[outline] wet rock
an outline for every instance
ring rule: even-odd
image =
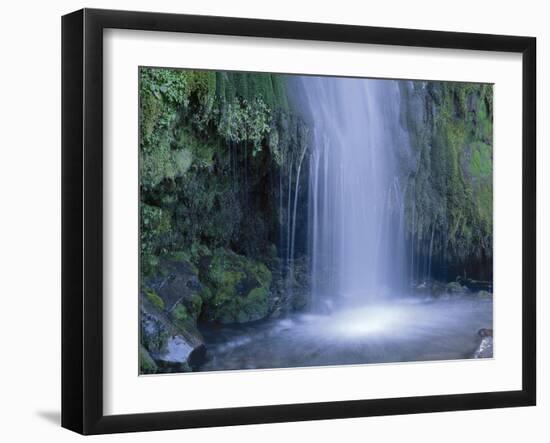
[[[457,280],[461,285],[466,287],[471,291],[475,292],[482,291],[492,292],[492,282],[490,281],[476,280],[462,277],[458,277]]]
[[[429,287],[428,283],[425,281],[422,282],[416,285],[415,289],[420,290],[425,290],[429,289]]]
[[[463,294],[469,291],[468,290],[468,289],[460,284],[461,283],[454,281],[456,282],[451,282],[446,285],[445,288],[448,293],[455,294]]]
[[[485,328],[483,328],[478,331],[478,335],[483,338],[488,337],[493,337],[493,329]]]
[[[411,291],[419,296],[426,297],[441,297],[448,296],[449,292],[447,289],[446,283],[436,280],[429,279],[418,282],[411,283]]]
[[[164,352],[156,355],[156,362],[163,372],[187,372],[200,365],[204,360],[206,353],[206,347],[202,343],[198,347],[194,347],[192,341],[188,341],[181,335],[175,335],[168,338]]]
[[[177,318],[186,315],[196,320],[200,314],[202,303],[200,295],[202,288],[198,276],[198,270],[187,261],[164,260],[162,264],[163,274],[150,279],[147,284],[162,300],[164,309],[169,313],[176,313]]]
[[[270,299],[270,318],[277,318],[292,312],[302,311],[311,305],[311,286],[309,262],[307,257],[303,256],[293,260],[292,269],[280,269],[273,272],[273,276],[271,288],[272,296]]]
[[[161,309],[144,293],[140,293],[140,342],[147,354],[142,354],[146,362],[148,354],[161,372],[181,372],[190,371],[204,360],[206,350],[202,336],[189,322],[184,328],[173,322],[169,314]]]
[[[292,294],[292,309],[295,311],[301,311],[305,309],[309,305],[311,293],[305,288],[301,287],[295,290]]]
[[[494,295],[492,293],[484,290],[480,290],[482,291],[477,292],[477,296],[483,298],[490,298]]]
[[[430,289],[432,293],[438,295],[446,292],[446,287],[445,283],[436,280],[432,280],[430,285]]]
[[[478,331],[478,335],[480,338],[480,342],[478,347],[474,353],[474,358],[493,358],[493,329],[483,328]]]
[[[202,319],[206,321],[224,324],[239,323],[245,323],[259,320],[267,316],[269,310],[270,288],[272,277],[271,273],[264,263],[237,254],[231,251],[219,249],[207,260],[202,260],[200,268],[200,277],[205,286],[201,294],[203,302]]]

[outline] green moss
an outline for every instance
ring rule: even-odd
[[[193,129],[188,126],[178,126],[174,132],[174,146],[178,149],[185,150],[190,153],[191,164],[195,167],[211,167],[213,164],[213,160],[214,154],[218,146],[212,142],[211,138],[203,140],[193,133]]]
[[[199,316],[202,308],[203,301],[200,295],[198,294],[193,294],[190,305],[191,307],[191,314],[196,320]]]
[[[239,245],[239,253],[252,257],[263,257],[276,234],[277,207],[275,202],[278,196],[265,190],[272,189],[274,181],[294,172],[287,167],[303,149],[305,125],[289,106],[287,81],[285,75],[150,68],[143,67],[139,70],[140,126],[140,268],[142,277],[147,278],[163,271],[158,267],[164,258],[183,253],[185,260],[197,266],[202,257],[211,256],[216,248],[230,249]],[[236,281],[245,281],[249,275],[258,275],[250,280],[266,285],[270,277],[267,268],[249,269],[243,265],[240,270],[227,269],[220,286],[222,297],[230,292]]]
[[[172,311],[172,315],[176,320],[183,321],[188,321],[191,317],[187,310],[185,306],[181,304],[177,304],[175,308]]]
[[[188,171],[191,166],[193,159],[191,152],[185,149],[183,150],[176,151],[172,153],[172,158],[174,166],[174,177],[182,176]]]
[[[209,286],[204,285],[200,293],[201,300],[206,304],[212,304],[213,296],[212,291]]]
[[[150,93],[141,95],[141,101],[140,105],[141,111],[140,115],[141,119],[140,127],[141,125],[142,135],[145,140],[150,140],[153,134],[153,132],[157,124],[162,111],[160,100]]]
[[[271,272],[264,263],[260,262],[256,262],[256,263],[252,265],[252,269],[251,272],[257,277],[259,281],[262,286],[268,286],[271,282],[272,276]]]
[[[271,130],[271,110],[263,101],[260,97],[256,97],[249,100],[244,99],[235,101],[226,105],[223,112],[220,120],[218,129],[221,135],[227,142],[245,145],[252,144],[252,156],[254,157],[262,150],[262,144]]]
[[[165,250],[165,246],[170,240],[171,226],[172,228],[170,213],[158,207],[149,205],[142,203],[140,206],[140,257],[141,273],[144,275],[151,275],[155,270],[159,263],[159,255]]]
[[[193,273],[198,274],[199,272],[198,268],[196,264],[201,256],[206,254],[201,254],[199,251],[208,251],[208,248],[204,247],[204,249],[201,244],[198,251],[193,246],[187,250],[180,250],[171,252],[166,254],[166,258],[170,261],[179,262],[185,262],[190,268]]]
[[[431,82],[425,84],[417,83],[412,89],[403,87],[402,91],[406,104],[403,119],[411,132],[411,142],[418,155],[418,164],[415,171],[410,175],[406,211],[408,229],[418,253],[426,255],[431,252],[445,263],[457,263],[473,258],[492,257],[492,86],[471,83]],[[420,119],[418,110],[424,108],[429,111]],[[432,246],[430,241],[432,229],[437,233]]]
[[[265,73],[225,72],[216,72],[216,94],[220,100],[227,102],[231,102],[237,99],[252,100],[259,98],[272,109],[277,109],[288,110],[288,101],[286,95],[285,75],[281,75]]]
[[[492,147],[486,143],[480,142],[476,142],[471,144],[472,154],[470,165],[470,170],[471,174],[475,177],[488,177],[492,175]]]
[[[149,288],[145,288],[144,291],[147,297],[159,310],[163,310],[165,309],[165,305],[163,300],[162,299],[153,289]]]
[[[224,250],[217,250],[210,263],[209,267],[201,272],[201,280],[206,283],[207,288],[202,293],[207,320],[223,323],[242,323],[257,320],[266,316],[268,312],[269,288],[271,280],[271,273],[264,264]]]
[[[269,289],[265,286],[261,286],[251,290],[247,297],[247,302],[245,308],[249,318],[262,318],[267,315],[268,307],[268,303]]]
[[[186,77],[189,89],[191,94],[194,94],[201,104],[205,104],[212,100],[215,95],[216,89],[216,74],[212,71],[207,71],[187,70],[183,71]]]
[[[158,368],[156,364],[150,355],[144,347],[141,344],[139,347],[139,370],[140,374],[152,374],[157,372]]]

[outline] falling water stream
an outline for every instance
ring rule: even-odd
[[[399,169],[399,159],[410,154],[409,136],[400,121],[400,89],[397,81],[385,80],[321,77],[301,77],[299,81],[312,122],[313,130],[309,161],[309,209],[311,273],[311,312],[249,325],[219,327],[203,330],[209,351],[209,359],[200,370],[286,367],[455,359],[472,357],[479,344],[478,329],[492,327],[492,300],[471,295],[444,296],[426,293],[421,296],[411,291],[409,273],[410,262],[405,235],[404,216],[406,181]]]
[[[314,299],[332,302],[336,296],[370,302],[387,295],[388,290],[403,291],[406,282],[405,265],[404,207],[402,187],[397,168],[398,153],[410,149],[407,135],[399,123],[400,105],[398,83],[393,81],[315,77],[306,79],[303,83],[314,123],[314,142],[310,172],[312,243],[312,287]]]

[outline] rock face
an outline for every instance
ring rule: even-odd
[[[206,350],[203,339],[199,332],[189,323],[183,327],[169,313],[162,309],[162,305],[150,294],[140,293],[140,373],[150,373],[158,371],[165,372],[180,372],[191,371],[193,367],[201,363],[205,356]]]
[[[267,316],[269,309],[270,286],[272,278],[271,273],[263,263],[255,261],[227,250],[219,249],[211,256],[202,258],[200,266],[200,278],[205,287],[202,293],[203,305],[202,315],[204,320],[223,324],[238,323],[244,323],[259,320]]]
[[[470,278],[488,281],[492,280],[493,206],[493,89],[492,85],[468,83],[411,81],[400,83],[402,102],[402,124],[408,128],[414,161],[400,158],[399,162],[406,185],[405,222],[408,240],[412,246],[413,280],[424,279],[427,274],[442,280],[448,280],[457,275],[466,275]],[[471,287],[467,284],[471,291],[490,290],[485,287]],[[429,263],[429,273],[423,263]]]

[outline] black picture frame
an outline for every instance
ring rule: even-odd
[[[158,13],[83,9],[64,16],[62,20],[62,426],[83,434],[95,434],[294,421],[525,406],[536,405],[536,38],[525,37],[356,26]],[[121,415],[103,415],[103,301],[102,297],[103,237],[103,144],[103,30],[108,28],[324,41],[507,52],[522,54],[523,79],[522,116],[523,225],[522,242],[522,389],[514,391],[309,403]]]

